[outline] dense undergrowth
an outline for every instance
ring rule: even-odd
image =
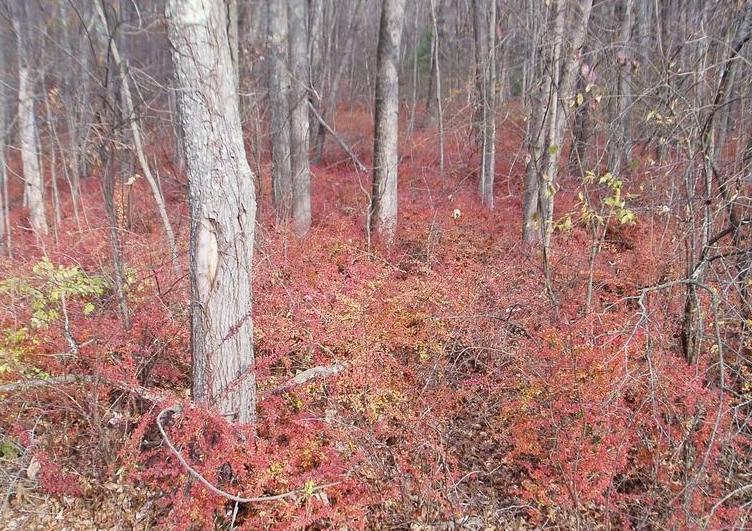
[[[641,288],[681,277],[678,222],[664,213],[666,168],[635,168],[623,183],[640,196],[632,201],[636,224],[611,223],[593,269],[594,297],[591,313],[584,312],[591,242],[588,226],[579,221],[581,177],[565,177],[556,204],[562,218],[572,217],[555,235],[551,265],[558,310],[555,316],[544,285],[540,254],[520,244],[522,149],[519,124],[507,121],[500,136],[495,211],[485,211],[476,199],[472,159],[463,128],[449,129],[446,175],[438,174],[435,131],[419,131],[402,142],[399,240],[389,251],[368,243],[364,231],[368,182],[334,151],[314,171],[314,228],[302,242],[276,226],[265,195],[261,203],[254,276],[254,325],[260,402],[258,436],[188,404],[190,372],[187,278],[172,268],[147,187],[139,181],[133,194],[133,222],[124,246],[132,327],[124,331],[112,285],[111,247],[101,191],[95,182],[86,183],[82,228],[66,220],[56,242],[16,231],[16,258],[2,261],[0,379],[7,381],[75,374],[94,378],[6,394],[1,398],[2,460],[7,515],[24,515],[41,528],[75,520],[95,528],[124,527],[273,529],[482,527],[615,528],[722,528],[744,525],[743,496],[722,499],[742,484],[749,453],[743,402],[749,399],[743,380],[726,374],[730,394],[719,392],[716,353],[709,342],[698,366],[688,367],[681,358],[678,325],[683,295],[680,287],[639,296]],[[213,494],[189,476],[163,442],[154,422],[159,411],[177,402],[185,409],[167,419],[167,432],[189,462],[215,485],[236,496],[270,495],[300,489],[283,501],[236,505]],[[342,373],[277,395],[264,393],[304,369],[337,362],[347,366]],[[184,178],[178,172],[163,181],[184,251],[187,228]],[[148,400],[128,388],[147,388],[158,398]],[[353,125],[345,134],[353,141],[366,136]],[[743,360],[726,360],[744,371]],[[24,225],[18,206],[15,223]],[[347,124],[367,123],[355,116]]]

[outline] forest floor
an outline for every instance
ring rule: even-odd
[[[625,192],[632,192],[636,223],[610,226],[592,269],[595,289],[590,313],[585,304],[592,240],[587,226],[579,221],[581,176],[563,175],[557,198],[557,219],[573,219],[556,232],[549,261],[557,310],[545,288],[541,254],[521,244],[522,175],[525,169],[522,122],[500,116],[494,211],[482,208],[477,198],[476,154],[464,126],[448,126],[445,173],[439,174],[436,128],[418,130],[401,142],[399,240],[388,251],[368,242],[364,230],[370,176],[356,173],[332,141],[321,164],[313,165],[313,229],[302,241],[275,226],[269,201],[268,164],[263,161],[254,278],[254,319],[258,385],[262,396],[257,443],[249,445],[244,433],[187,404],[190,375],[187,278],[171,266],[156,212],[145,182],[134,185],[131,229],[124,237],[132,328],[124,330],[111,286],[111,243],[99,182],[86,181],[77,228],[68,198],[59,234],[39,244],[26,232],[16,235],[16,258],[0,263],[3,279],[20,279],[35,290],[3,289],[0,380],[75,374],[98,375],[103,380],[45,386],[5,396],[0,417],[0,484],[4,493],[1,520],[5,529],[79,529],[214,528],[409,529],[645,528],[713,526],[740,518],[739,502],[712,507],[739,483],[744,451],[722,399],[710,383],[708,364],[690,368],[682,361],[677,319],[681,315],[682,289],[656,295],[648,314],[639,289],[682,276],[676,223],[660,209],[668,201],[662,179],[671,167],[639,165],[624,180]],[[191,480],[164,444],[153,422],[161,408],[177,401],[186,407],[166,423],[171,437],[198,469],[224,490],[253,496],[303,489],[283,501],[235,506]],[[167,162],[159,171],[185,258],[188,226],[185,177]],[[366,111],[338,116],[338,129],[367,162],[370,144]],[[276,396],[263,393],[306,368],[343,363],[343,372]],[[63,317],[54,272],[60,265],[77,266]],[[151,389],[161,397],[153,401],[128,391],[127,386]],[[88,278],[104,278],[102,290],[87,291]],[[53,272],[39,266],[44,256],[53,264]],[[31,320],[42,307],[44,324]]]

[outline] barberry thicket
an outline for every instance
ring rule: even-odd
[[[286,45],[270,54],[267,8],[279,0],[226,2],[232,31],[245,144],[257,200],[252,310],[258,421],[252,426],[227,422],[211,408],[192,403],[188,246],[190,210],[163,1],[0,1],[0,128],[3,168],[0,279],[0,520],[31,528],[299,529],[476,529],[501,528],[744,529],[752,524],[752,275],[752,118],[752,6],[733,0],[496,2],[491,1],[408,0],[401,23],[398,217],[394,239],[387,242],[370,232],[376,56],[381,1],[309,0],[307,7],[309,78],[303,92],[309,100],[310,229],[304,234],[293,225],[273,169],[272,120],[280,121],[278,95],[268,94],[271,63],[285,64]],[[30,70],[31,109],[49,231],[36,227],[21,131],[27,126],[18,71]],[[242,504],[211,491],[185,464],[230,497],[285,497]],[[532,217],[524,213],[531,182],[540,186]],[[300,384],[292,379],[308,369],[334,369]],[[567,29],[585,21],[582,43],[572,43]],[[535,128],[553,132],[559,111],[563,120],[556,143]],[[572,67],[571,93],[556,83]],[[533,222],[539,236],[523,242],[524,226]]]

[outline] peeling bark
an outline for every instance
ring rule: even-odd
[[[256,205],[253,175],[246,158],[240,122],[238,96],[235,90],[225,8],[221,0],[169,0],[166,10],[176,76],[179,87],[177,105],[185,142],[185,154],[188,172],[191,219],[190,256],[191,290],[191,340],[193,359],[193,397],[196,402],[216,407],[224,417],[244,423],[254,423],[256,418],[256,394],[253,345],[251,273]]]

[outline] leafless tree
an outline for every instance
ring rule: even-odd
[[[474,0],[473,5],[476,64],[476,81],[479,97],[479,109],[478,114],[479,122],[477,128],[481,150],[481,159],[479,189],[482,203],[493,210],[493,191],[495,168],[496,140],[496,0]]]
[[[375,97],[374,163],[373,178],[373,185],[369,218],[369,231],[376,234],[388,244],[392,243],[396,233],[398,202],[397,194],[398,182],[398,169],[399,55],[405,4],[405,0],[383,0],[377,54],[378,73]]]
[[[11,227],[9,217],[9,203],[7,179],[8,179],[5,154],[6,145],[7,125],[6,110],[8,90],[6,88],[7,62],[4,38],[0,35],[0,256],[9,255],[12,253],[11,239]]]
[[[554,199],[557,186],[558,165],[564,142],[564,133],[580,60],[580,53],[586,34],[593,0],[580,0],[572,3],[560,0],[551,3],[548,16],[551,24],[549,36],[551,44],[546,51],[542,80],[537,90],[537,98],[534,102],[529,137],[529,160],[525,182],[523,229],[523,240],[529,243],[542,240],[544,248],[549,248],[553,217]]]
[[[254,423],[256,416],[256,398],[253,343],[251,275],[254,237],[256,205],[252,174],[246,158],[241,129],[238,98],[232,73],[232,61],[227,31],[227,17],[222,0],[198,1],[168,0],[166,13],[178,87],[178,110],[185,140],[185,156],[189,175],[191,221],[190,256],[193,375],[193,395],[195,401],[217,407],[224,417],[246,423]]]
[[[268,27],[267,60],[269,68],[269,107],[271,119],[272,189],[274,203],[277,209],[278,220],[286,220],[291,213],[292,191],[290,136],[290,106],[289,102],[290,80],[287,64],[288,53],[287,0],[268,0]]]
[[[20,147],[25,185],[25,199],[29,209],[31,227],[39,234],[46,235],[48,231],[44,193],[45,186],[40,166],[37,121],[34,106],[34,71],[31,59],[31,44],[30,39],[31,31],[28,13],[28,8],[25,2],[21,2],[13,4],[13,24],[16,35],[18,64],[18,107]]]
[[[292,75],[291,89],[289,93],[290,103],[290,137],[292,184],[293,189],[292,202],[293,228],[298,235],[305,235],[311,227],[311,177],[309,163],[309,108],[308,101],[309,73],[306,0],[288,0],[288,33],[290,68]]]

